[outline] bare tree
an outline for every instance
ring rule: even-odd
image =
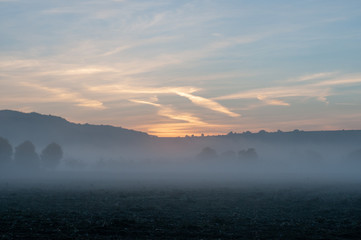
[[[197,159],[202,160],[214,160],[218,158],[217,154],[215,150],[209,147],[205,147],[197,156]]]
[[[48,168],[54,168],[58,166],[63,156],[63,151],[60,145],[56,143],[51,143],[42,151],[41,156],[41,161],[44,166]]]
[[[243,150],[239,151],[238,156],[239,154],[239,159],[243,161],[243,160],[248,161],[254,161],[258,159],[258,155],[255,150],[254,148],[248,148],[247,150]]]
[[[13,153],[13,149],[11,145],[10,144],[7,139],[0,137],[0,163],[1,165],[6,164],[8,164],[11,160]]]
[[[19,166],[31,168],[38,167],[39,163],[39,157],[37,153],[35,151],[35,147],[32,142],[28,141],[26,141],[21,144],[15,148],[14,160],[17,165]]]

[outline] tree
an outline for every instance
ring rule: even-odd
[[[8,140],[1,137],[0,138],[0,164],[6,164],[10,162],[13,154],[13,149],[11,145],[9,144]]]
[[[33,168],[38,166],[39,164],[39,157],[37,153],[35,151],[35,147],[32,142],[28,141],[26,141],[21,144],[15,148],[14,161],[20,166]]]
[[[214,160],[218,157],[216,151],[213,149],[209,147],[205,147],[197,156],[197,159],[202,160]]]
[[[243,150],[239,151],[238,156],[239,154],[239,159],[242,160],[250,161],[254,161],[258,159],[258,156],[254,148],[248,148],[247,150]]]
[[[51,143],[42,151],[41,156],[41,161],[44,166],[48,168],[55,168],[60,162],[63,156],[63,152],[61,147],[59,144],[55,143]]]

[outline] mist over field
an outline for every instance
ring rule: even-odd
[[[357,239],[361,230],[361,190],[361,153],[360,149],[361,131],[329,131],[309,132],[297,130],[289,132],[249,132],[212,136],[191,136],[171,138],[162,138],[135,131],[109,126],[71,123],[62,118],[34,113],[8,111],[0,111],[0,213],[0,239],[41,238],[63,239],[68,238],[106,239],[110,238],[129,239],[283,239],[315,239],[324,238]]]
[[[342,131],[306,132],[298,130],[290,132],[271,132],[261,131],[257,133],[244,132],[240,134],[231,132],[227,135],[209,136],[190,136],[174,138],[161,138],[142,133],[109,126],[84,125],[74,124],[58,117],[7,111],[1,111],[3,124],[0,128],[2,159],[0,180],[9,184],[23,180],[27,183],[33,181],[42,184],[49,183],[70,184],[89,181],[93,185],[100,183],[116,187],[134,183],[154,186],[159,185],[183,184],[187,186],[203,185],[233,187],[247,183],[274,183],[283,184],[292,182],[309,184],[320,182],[328,183],[349,182],[359,183],[361,179],[360,169],[361,165],[361,154],[360,147],[361,131]]]

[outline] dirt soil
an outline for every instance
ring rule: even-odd
[[[0,189],[0,239],[361,239],[361,186],[345,187],[326,186],[322,187],[269,187],[265,186],[242,188],[163,188],[127,189],[123,188],[105,189],[73,189],[25,187],[12,188],[3,185]]]

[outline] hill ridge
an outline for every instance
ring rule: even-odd
[[[11,141],[17,143],[27,140],[31,140],[37,143],[44,144],[50,141],[56,141],[65,144],[77,143],[105,145],[136,141],[142,141],[142,140],[155,137],[143,132],[110,125],[99,125],[86,123],[84,124],[71,122],[60,116],[47,115],[34,112],[26,113],[7,109],[5,110],[0,110],[0,136],[7,138]]]

